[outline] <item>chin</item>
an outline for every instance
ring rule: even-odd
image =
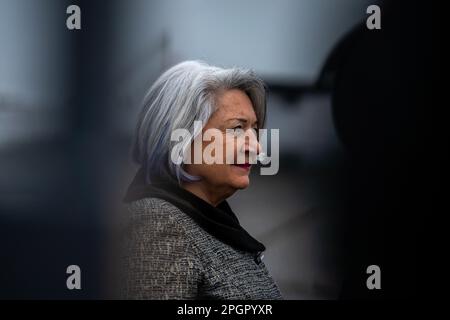
[[[250,183],[248,175],[247,177],[239,177],[233,180],[231,184],[235,189],[244,189],[248,187]]]

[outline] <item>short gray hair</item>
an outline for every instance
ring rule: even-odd
[[[246,93],[251,100],[260,128],[264,128],[266,113],[266,88],[264,82],[252,71],[247,69],[235,68],[226,69],[209,65],[200,61],[186,61],[173,66],[162,74],[150,88],[143,101],[143,106],[139,116],[133,140],[132,153],[133,160],[143,168],[146,176],[146,182],[150,183],[153,176],[178,182],[199,180],[198,178],[190,175],[182,168],[182,164],[176,164],[171,161],[170,153],[174,143],[170,138],[173,130],[182,128],[192,132],[194,128],[194,121],[202,121],[203,127],[216,109],[215,101],[219,93],[224,90],[239,89]],[[200,132],[193,132],[193,137]],[[185,144],[190,144],[190,140]]]

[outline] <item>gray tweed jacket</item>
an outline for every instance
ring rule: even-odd
[[[125,263],[126,273],[125,287],[123,291],[123,298],[132,299],[282,299],[282,295],[273,279],[270,275],[263,261],[255,261],[253,253],[238,250],[222,242],[204,230],[185,213],[167,201],[156,198],[144,198],[127,204],[128,209],[131,214],[127,234]]]

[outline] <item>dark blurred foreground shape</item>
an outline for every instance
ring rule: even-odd
[[[433,105],[431,93],[433,56],[431,8],[429,3],[413,2],[406,4],[391,0],[383,6],[382,30],[368,31],[364,25],[356,29],[342,42],[330,64],[334,78],[332,99],[334,120],[337,132],[349,155],[348,210],[343,218],[344,280],[340,298],[406,298],[418,295],[418,281],[425,276],[418,266],[421,222],[434,214],[429,178],[432,167],[425,149],[431,129],[430,115]],[[362,278],[367,277],[365,268],[373,263],[381,267],[381,290],[368,290]]]

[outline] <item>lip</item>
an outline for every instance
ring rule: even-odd
[[[233,165],[246,170],[249,171],[251,167],[251,164],[247,163],[243,163],[245,164],[235,164]]]

